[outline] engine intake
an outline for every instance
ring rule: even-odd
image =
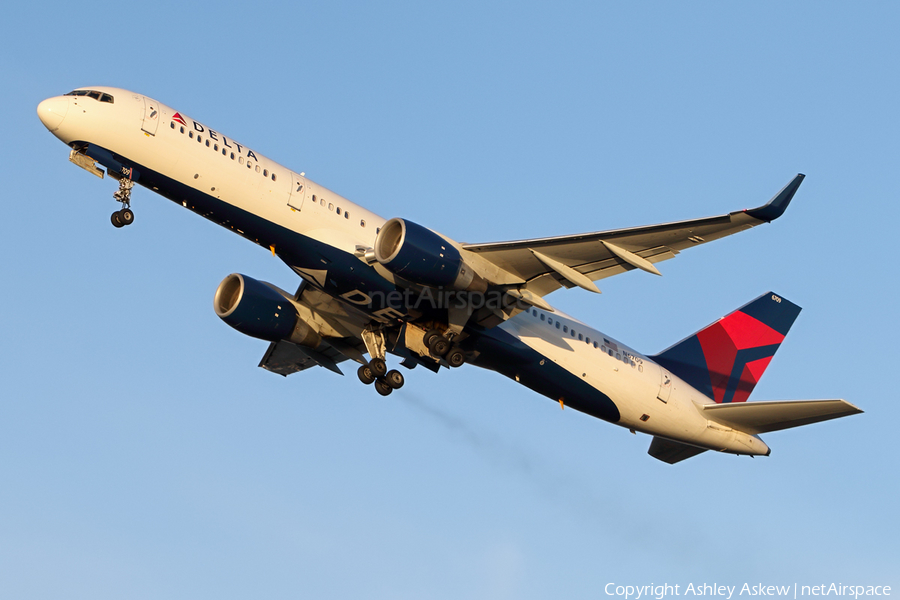
[[[445,239],[434,232],[413,222],[398,218],[393,218],[386,222],[381,228],[376,238],[374,248],[376,260],[390,272],[416,284],[432,287],[445,287],[450,289],[483,292],[487,290],[487,282],[474,271],[463,259],[458,249]]]
[[[214,307],[217,315],[230,326],[246,335],[271,342],[286,340],[313,348],[317,347],[321,341],[321,337],[298,314],[290,299],[267,283],[256,280],[245,275],[235,273],[228,276],[219,284],[214,297]]]

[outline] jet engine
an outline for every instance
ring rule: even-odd
[[[230,326],[246,335],[271,342],[286,340],[308,347],[315,348],[321,343],[321,337],[298,314],[289,297],[270,284],[256,280],[245,275],[235,273],[228,276],[219,284],[214,297],[214,307],[217,315]]]
[[[487,281],[477,274],[473,268],[465,262],[458,249],[444,238],[432,231],[408,220],[393,218],[386,222],[381,228],[376,238],[374,248],[376,260],[390,272],[416,284],[432,287],[443,287],[456,290],[483,292],[487,290]]]

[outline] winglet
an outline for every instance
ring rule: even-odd
[[[784,213],[800,185],[805,177],[805,174],[798,174],[765,205],[757,208],[744,210],[744,212],[750,216],[765,222],[770,222],[778,218]]]

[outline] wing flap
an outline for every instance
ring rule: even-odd
[[[336,364],[348,358],[330,346],[328,346],[321,350],[314,350],[300,346],[288,341],[271,342],[259,366],[271,372],[285,376],[316,366],[321,366],[338,374],[343,374]]]
[[[856,414],[864,412],[852,404],[842,399],[827,400],[777,401],[755,402],[700,405],[703,411],[704,416],[711,420],[751,434],[757,434],[786,429]]]

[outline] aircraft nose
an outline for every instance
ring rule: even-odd
[[[59,96],[44,100],[37,106],[37,112],[40,119],[47,129],[52,132],[56,131],[64,120],[69,106],[69,102],[68,98]]]

